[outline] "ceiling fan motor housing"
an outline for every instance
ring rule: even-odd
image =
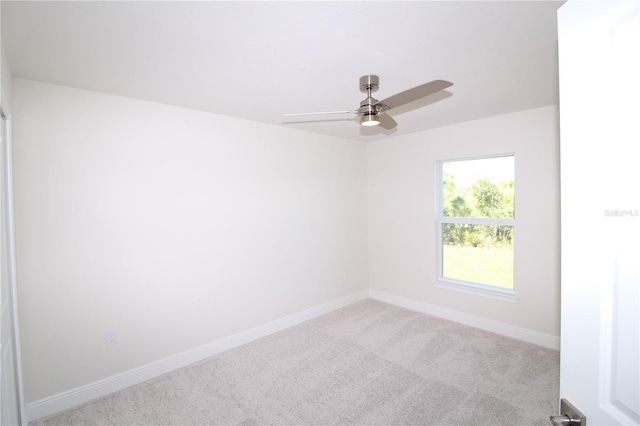
[[[364,115],[373,114],[377,114],[381,112],[381,108],[377,107],[378,100],[372,97],[368,97],[360,103],[360,108],[357,110],[359,114]]]

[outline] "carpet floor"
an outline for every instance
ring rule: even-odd
[[[367,299],[157,378],[31,423],[37,425],[404,425],[541,426],[549,424],[549,416],[558,412],[559,352],[373,300]]]

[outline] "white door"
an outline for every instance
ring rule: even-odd
[[[15,306],[16,301],[15,292],[15,268],[13,244],[13,233],[11,191],[11,153],[8,138],[6,118],[0,108],[0,120],[1,124],[0,133],[0,422],[1,426],[20,425],[23,411],[21,402],[19,350],[17,343],[17,318]]]
[[[640,1],[569,1],[558,11],[560,84],[561,203],[561,261],[562,303],[560,397],[566,399],[585,415],[589,426],[640,424],[640,164]]]

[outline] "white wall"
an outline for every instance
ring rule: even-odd
[[[26,401],[31,402],[152,362],[367,288],[366,203],[366,162],[365,144],[148,102],[16,79],[14,83],[14,155],[17,252]],[[119,331],[119,344],[106,348],[103,333],[111,328]]]
[[[558,111],[556,106],[542,108],[465,123],[400,137],[372,142],[367,145],[369,253],[369,283],[371,289],[427,303],[444,308],[553,336],[559,336],[559,156]],[[515,152],[516,221],[514,273],[516,291],[519,299],[514,303],[433,287],[436,276],[435,177],[435,163],[440,160],[479,156]]]

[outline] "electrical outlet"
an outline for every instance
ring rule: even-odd
[[[118,339],[117,338],[117,331],[115,330],[110,330],[105,332],[105,345],[107,346],[111,346],[117,344]]]

